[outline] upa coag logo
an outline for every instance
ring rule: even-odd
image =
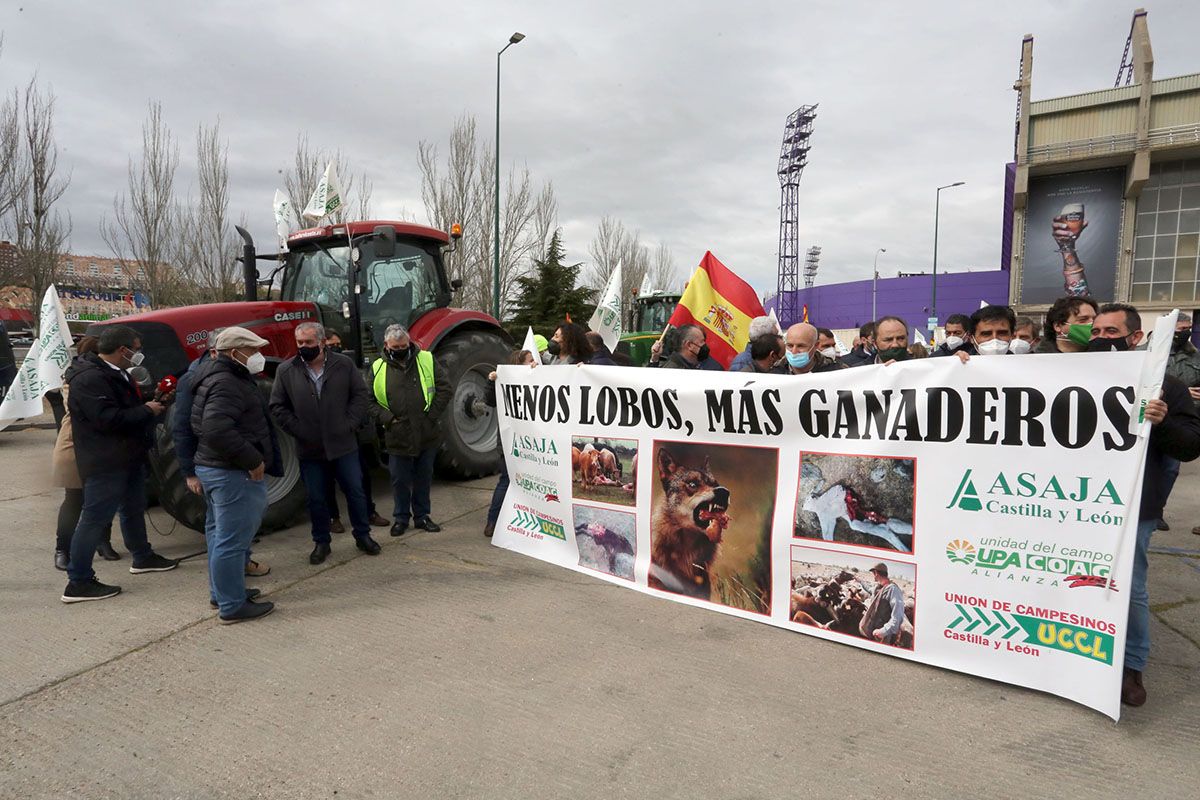
[[[513,483],[529,494],[542,498],[544,502],[560,502],[558,486],[556,481],[535,476],[524,473],[518,472],[514,474]]]
[[[559,450],[555,442],[551,437],[526,435],[514,433],[509,453],[515,458],[526,460],[538,464],[555,467],[559,466]]]
[[[1125,519],[1125,503],[1112,480],[1083,475],[1079,476],[1041,475],[1033,472],[977,474],[971,467],[964,472],[950,501],[945,508],[964,511],[1039,518],[1063,523],[1070,522],[1120,527]]]
[[[984,537],[978,546],[966,539],[955,539],[947,544],[946,555],[949,562],[969,568],[972,574],[979,577],[1057,587],[1062,579],[1069,588],[1091,587],[1116,589],[1115,584],[1109,577],[1113,558],[1111,553],[1087,549],[1064,546],[1054,542],[997,537]]]

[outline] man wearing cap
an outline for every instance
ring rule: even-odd
[[[208,544],[210,590],[218,605],[220,622],[227,624],[256,619],[273,611],[273,603],[254,601],[257,591],[247,593],[244,572],[249,546],[268,506],[265,473],[282,474],[278,456],[274,451],[268,407],[253,378],[265,369],[265,359],[259,350],[269,343],[244,327],[226,327],[215,339],[216,360],[195,377],[191,426],[199,441],[194,457],[196,475],[201,484],[210,518]]]
[[[899,636],[905,617],[905,600],[901,588],[889,580],[887,564],[881,562],[874,565],[870,570],[876,584],[875,592],[860,623],[860,633],[866,638],[886,644],[895,644]]]
[[[431,501],[430,494],[435,456],[440,439],[439,418],[449,403],[452,393],[449,383],[430,352],[420,349],[402,325],[392,324],[385,331],[383,356],[372,363],[373,410],[379,423],[383,428],[394,495],[392,536],[403,536],[412,518],[416,528],[430,532],[442,530],[431,518]]]

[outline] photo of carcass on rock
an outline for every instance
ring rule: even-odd
[[[631,506],[636,505],[636,480],[638,455],[637,451],[638,443],[636,439],[619,439],[585,436],[572,437],[572,472],[575,498]]]
[[[795,547],[792,555],[791,592],[789,617],[792,622],[911,650],[914,643],[916,592],[916,569],[914,565],[891,561],[885,562],[838,553]]]
[[[794,536],[890,550],[905,553],[913,553],[914,515],[915,459],[816,453],[803,452],[801,456],[800,475],[795,514]]]
[[[573,504],[573,522],[579,556],[578,565],[631,581],[634,579],[634,566],[636,555],[636,514],[586,505]]]
[[[765,448],[655,441],[653,452],[651,547],[648,587],[759,613],[770,614],[771,537],[778,469],[778,450]]]

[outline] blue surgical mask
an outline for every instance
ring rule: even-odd
[[[789,351],[786,354],[787,363],[794,369],[802,369],[808,366],[811,358],[811,353],[805,352],[796,354]]]

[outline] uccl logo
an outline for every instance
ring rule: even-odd
[[[972,469],[968,468],[963,474],[951,500],[946,507],[971,512],[987,511],[992,513],[1041,518],[1061,522],[1070,521],[1119,526],[1125,521],[1122,514],[1113,509],[1125,507],[1125,503],[1112,480],[1083,476],[1061,477],[1057,475],[1041,476],[1032,472],[1008,473],[1000,471],[988,482],[977,480]],[[1070,508],[1059,508],[1058,503],[1072,504]],[[986,487],[981,493],[979,486]]]

